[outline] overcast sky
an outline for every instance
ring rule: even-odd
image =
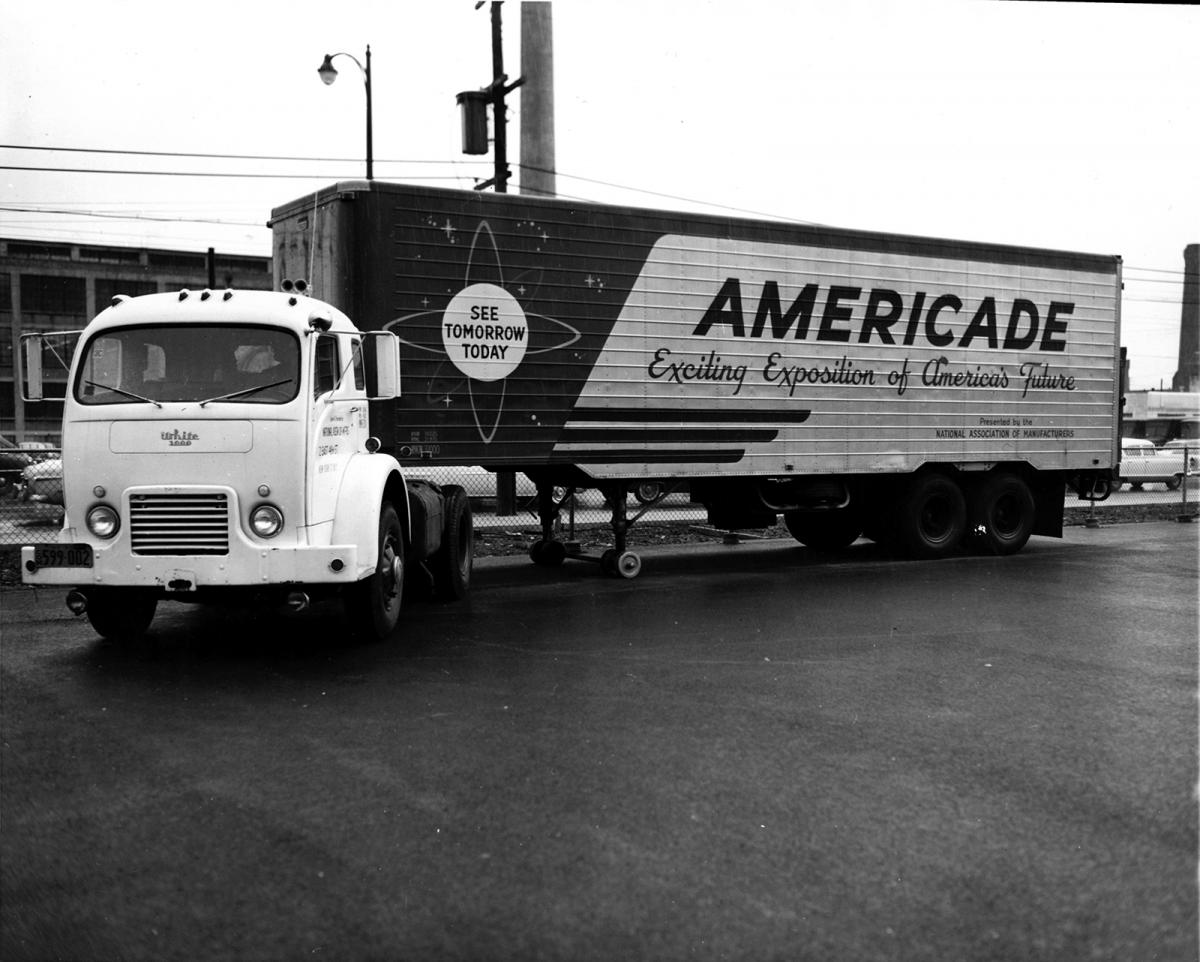
[[[791,0],[553,0],[558,192],[609,203],[743,213],[855,228],[1122,255],[1127,269],[1122,341],[1130,348],[1133,388],[1168,386],[1176,367],[1184,245],[1200,241],[1200,11],[1172,5],[993,2],[808,3]],[[348,58],[338,58],[339,80],[326,88],[315,73],[325,52],[372,53],[376,178],[466,188],[491,175],[491,161],[462,156],[456,93],[486,86],[492,72],[489,6],[466,0],[342,0],[336,3],[211,0],[193,6],[136,0],[6,2],[0,49],[4,105],[0,236],[270,255],[269,210],[333,180],[363,176],[365,101],[361,76]],[[520,73],[520,2],[503,5],[506,71]],[[510,97],[510,159],[517,168],[520,91]]]

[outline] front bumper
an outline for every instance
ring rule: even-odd
[[[181,594],[212,588],[239,587],[268,587],[278,585],[333,585],[354,583],[358,569],[358,549],[357,545],[260,547],[219,556],[142,556],[130,554],[127,546],[117,545],[106,547],[93,546],[93,567],[37,567],[35,560],[35,546],[23,546],[21,550],[22,582],[29,585],[94,586],[150,588]]]

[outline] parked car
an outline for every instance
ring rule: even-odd
[[[61,458],[52,458],[32,463],[22,470],[22,491],[21,495],[24,500],[42,503],[62,505],[64,501],[63,486],[63,463]]]
[[[0,496],[9,496],[18,491],[22,482],[22,473],[24,469],[34,462],[34,458],[30,453],[5,437],[0,436]]]
[[[1161,452],[1172,451],[1184,451],[1186,455],[1187,470],[1190,475],[1200,474],[1200,439],[1175,439],[1165,443],[1160,450]]]
[[[1120,484],[1129,484],[1133,490],[1139,490],[1146,483],[1162,483],[1170,490],[1179,489],[1184,476],[1183,452],[1175,449],[1169,450],[1159,449],[1149,440],[1142,439],[1122,438],[1121,445]]]

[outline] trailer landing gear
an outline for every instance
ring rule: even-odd
[[[639,555],[627,549],[627,532],[646,512],[673,491],[675,487],[662,487],[655,498],[647,502],[630,518],[627,512],[627,502],[630,486],[624,482],[606,486],[603,490],[612,508],[613,546],[598,555],[584,554],[575,542],[563,543],[555,538],[554,529],[561,507],[573,495],[574,489],[568,489],[562,500],[556,500],[554,487],[538,484],[539,517],[542,527],[542,538],[531,546],[530,556],[534,563],[545,566],[557,566],[567,559],[590,561],[598,564],[602,573],[610,576],[631,579],[636,578],[642,570],[642,561]]]

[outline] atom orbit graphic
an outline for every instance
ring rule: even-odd
[[[504,269],[494,234],[486,221],[480,221],[473,235],[462,290],[451,297],[446,309],[421,311],[399,317],[384,325],[384,329],[394,332],[402,344],[417,351],[440,355],[440,362],[428,385],[427,402],[449,408],[458,396],[466,394],[479,435],[485,446],[493,441],[500,424],[507,392],[507,377],[518,369],[525,358],[567,349],[581,339],[580,331],[563,321],[545,315],[525,312],[505,281]],[[529,343],[522,342],[512,356],[494,364],[483,361],[464,361],[450,357],[449,345],[459,346],[463,327],[473,321],[455,316],[456,323],[444,325],[452,330],[447,334],[443,324],[451,307],[463,293],[475,290],[482,304],[481,317],[494,322],[495,329],[515,330],[518,320],[525,322],[526,330],[519,332]],[[408,339],[401,332],[406,325],[427,327],[434,318],[444,337],[436,347]],[[539,271],[519,274],[511,280],[523,298],[535,296],[541,284]],[[452,239],[456,230],[448,219],[436,228]],[[484,385],[498,385],[498,394]]]

